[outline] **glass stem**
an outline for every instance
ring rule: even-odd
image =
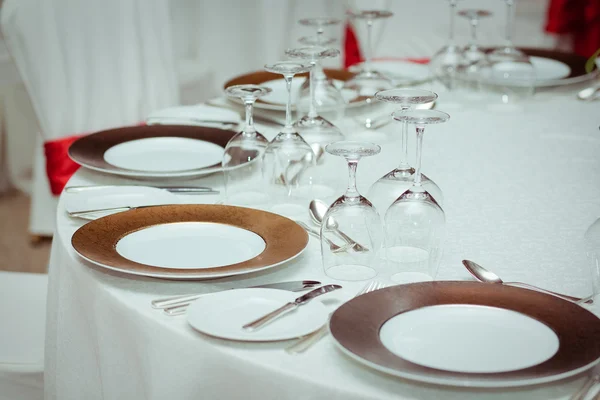
[[[506,47],[512,47],[512,33],[514,17],[514,9],[513,11],[514,0],[506,0],[507,9],[507,14],[506,19],[507,17],[506,28],[505,37],[506,43]]]
[[[400,163],[398,169],[401,170],[405,170],[410,169],[410,165],[408,163],[408,124],[406,121],[402,121],[401,144]],[[405,111],[409,109],[409,107],[402,107],[400,110]]]
[[[316,61],[311,61],[312,68],[309,73],[309,82],[310,102],[310,106],[308,116],[310,119],[314,119],[318,116],[317,111],[316,105],[315,90],[315,81],[316,65]]]
[[[477,43],[477,35],[476,28],[477,30],[478,20],[476,19],[472,19],[471,22],[471,34],[472,46],[475,46]]]
[[[414,182],[414,186],[421,187],[421,166],[422,146],[424,130],[424,126],[416,126],[417,142],[416,164],[416,168]]]
[[[450,9],[449,38],[449,43],[450,45],[454,44],[454,23],[456,11],[457,0],[450,0],[449,5],[450,5]]]
[[[363,70],[366,72],[371,72],[372,52],[372,29],[373,21],[369,19],[368,21],[367,19],[367,37],[365,51],[365,57],[364,66]]]
[[[244,132],[247,133],[251,133],[255,132],[255,129],[253,121],[253,105],[255,100],[253,99],[251,100],[244,100],[245,108],[245,127]]]
[[[348,165],[349,175],[348,186],[346,192],[344,196],[347,199],[353,199],[358,198],[359,194],[356,188],[356,172],[358,163],[358,159],[347,159]]]
[[[291,105],[292,100],[291,95],[291,87],[292,83],[293,75],[284,75],[284,77],[286,84],[287,93],[286,114],[286,118],[285,127],[289,130],[293,129],[292,128],[292,124]]]

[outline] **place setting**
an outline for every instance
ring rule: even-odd
[[[70,158],[86,169],[140,184],[66,185],[62,201],[68,217],[87,220],[71,237],[70,244],[80,258],[104,270],[116,271],[129,278],[150,277],[159,285],[165,280],[196,281],[197,292],[152,298],[149,305],[153,316],[170,322],[184,319],[200,341],[204,336],[245,343],[273,342],[271,350],[287,357],[313,357],[322,340],[334,345],[337,362],[358,364],[391,379],[458,388],[511,388],[545,384],[586,373],[600,363],[600,319],[591,312],[595,296],[578,297],[523,282],[506,280],[472,260],[446,267],[470,273],[475,280],[439,280],[438,274],[453,213],[442,187],[435,182],[428,167],[439,160],[427,157],[424,135],[449,135],[452,116],[443,110],[445,96],[463,108],[470,106],[462,95],[470,91],[495,97],[501,104],[523,99],[538,89],[585,82],[598,74],[580,69],[580,58],[547,50],[514,47],[511,39],[513,0],[506,0],[507,13],[505,45],[492,49],[479,46],[476,28],[493,14],[483,9],[457,10],[458,0],[448,0],[451,21],[448,43],[425,65],[375,61],[372,55],[371,26],[394,15],[388,10],[353,10],[347,19],[367,27],[366,60],[348,70],[322,68],[323,61],[341,56],[334,39],[324,36],[327,28],[343,22],[334,18],[306,18],[298,22],[316,33],[283,52],[287,59],[264,64],[264,70],[239,75],[224,84],[222,100],[231,106],[196,105],[171,108],[149,114],[145,125],[101,131],[76,140],[69,149]],[[386,135],[397,140],[394,165],[359,191],[356,175],[367,159],[379,161],[384,144],[378,129],[392,123]],[[471,40],[464,48],[455,42],[453,30],[455,15],[470,23]],[[276,135],[267,137],[258,121],[270,117],[261,110],[277,112]],[[434,79],[445,88],[440,94],[416,86]],[[343,119],[330,113],[342,108]],[[209,291],[216,278],[220,289]]]

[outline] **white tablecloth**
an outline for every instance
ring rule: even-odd
[[[327,337],[303,355],[291,356],[283,350],[290,342],[256,344],[232,342],[205,336],[188,326],[184,317],[168,317],[150,307],[150,300],[167,295],[210,291],[219,288],[301,279],[329,280],[322,272],[318,242],[311,237],[308,250],[294,261],[277,268],[249,276],[206,282],[180,282],[133,277],[96,268],[79,258],[70,245],[71,234],[84,222],[67,218],[61,201],[50,265],[45,382],[47,399],[248,399],[438,399],[565,399],[580,385],[582,377],[530,388],[495,390],[467,390],[426,385],[392,377],[366,368],[343,355]],[[453,116],[447,124],[426,128],[422,169],[443,189],[448,234],[438,279],[470,279],[460,260],[466,258],[474,260],[508,280],[523,281],[581,297],[592,293],[582,238],[586,228],[600,215],[600,103],[578,103],[572,94],[542,93],[522,110],[509,112],[491,111],[479,104],[454,109],[448,101],[453,96],[441,94],[437,109],[448,111]],[[359,188],[365,194],[372,182],[395,166],[399,144],[387,142],[380,156],[364,159],[358,167]],[[81,170],[71,179],[72,184],[124,183],[122,179]],[[347,285],[337,299],[355,295],[361,284]],[[396,138],[400,128],[392,123],[381,130]],[[219,175],[200,180],[203,184],[220,185]],[[373,141],[385,141],[385,133],[370,133]],[[599,304],[591,309],[600,314]],[[272,136],[276,131],[265,129]]]

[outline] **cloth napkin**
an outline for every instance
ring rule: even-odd
[[[146,121],[147,124],[160,124],[183,125],[198,125],[219,127],[223,122],[237,124],[241,122],[240,114],[233,110],[229,109],[214,107],[204,104],[198,104],[196,105],[171,107],[154,112],[147,116]]]
[[[550,33],[559,34],[570,34],[573,42],[573,52],[589,58],[597,49],[600,49],[600,0],[551,0],[547,13],[547,17],[545,30]]]

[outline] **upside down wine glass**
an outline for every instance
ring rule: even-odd
[[[356,172],[358,163],[361,158],[378,154],[381,149],[378,145],[366,142],[345,141],[328,144],[325,150],[332,155],[344,157],[348,165],[349,176],[347,189],[344,195],[333,202],[323,218],[323,223],[321,229],[321,250],[324,269],[326,274],[333,279],[355,281],[371,279],[377,275],[377,270],[375,264],[377,255],[382,243],[382,224],[380,216],[370,202],[358,193],[356,186]],[[329,237],[333,237],[333,230],[340,230],[364,247],[360,248],[352,247],[341,251],[337,248],[332,248]]]
[[[398,167],[388,173],[375,182],[369,189],[368,196],[382,217],[393,202],[411,187],[414,177],[415,169],[410,166],[408,162],[408,121],[402,121],[401,142],[401,150],[399,154],[400,161]],[[425,90],[407,88],[409,89],[393,89],[377,92],[375,96],[377,100],[389,103],[397,104],[400,108],[398,113],[413,109],[420,104],[426,104],[434,102],[438,97],[436,93]],[[442,193],[439,187],[429,178],[422,174],[421,177],[422,186],[434,197],[439,204],[442,204]]]
[[[417,141],[417,153],[416,170],[414,176],[413,185],[394,202],[387,211],[384,218],[385,238],[384,253],[389,271],[391,280],[398,283],[404,283],[431,280],[435,278],[442,252],[442,244],[445,234],[445,216],[444,212],[438,203],[422,185],[421,165],[422,145],[425,125],[443,123],[449,119],[449,115],[441,111],[429,110],[411,110],[397,112],[393,114],[394,119],[416,125]]]
[[[317,46],[311,47],[304,47],[286,50],[286,55],[292,58],[308,59],[313,68],[309,72],[310,88],[310,95],[311,99],[309,113],[297,121],[294,126],[306,142],[311,145],[318,144],[323,146],[329,143],[336,141],[343,140],[343,136],[340,130],[333,124],[318,114],[315,98],[315,68],[317,61],[326,58],[338,56],[340,52],[336,49]]]
[[[226,88],[225,93],[228,97],[239,98],[243,101],[246,111],[246,121],[243,130],[234,136],[226,145],[222,162],[224,174],[224,203],[239,206],[261,207],[267,204],[268,197],[264,192],[265,183],[264,154],[269,142],[262,134],[256,131],[253,121],[253,105],[257,99],[271,92],[270,88],[253,85],[237,85]]]
[[[454,87],[456,75],[463,63],[462,49],[454,42],[454,23],[456,11],[456,8],[458,0],[447,0],[450,8],[449,31],[448,43],[437,52],[431,59],[429,65],[434,77],[438,79],[448,90],[452,90]]]
[[[310,191],[303,187],[300,175],[316,165],[315,154],[310,146],[295,129],[292,123],[291,110],[291,90],[292,80],[295,74],[307,72],[312,68],[310,64],[292,61],[282,61],[265,66],[266,71],[283,75],[286,85],[288,97],[286,107],[286,123],[282,130],[270,143],[265,152],[265,161],[268,177],[268,185],[267,192],[274,204],[272,211],[288,216],[304,215],[310,201]]]
[[[490,11],[477,9],[466,9],[458,12],[459,16],[466,18],[469,22],[471,29],[471,40],[464,49],[463,54],[465,60],[467,64],[474,64],[485,59],[486,55],[482,48],[479,46],[477,36],[477,28],[481,19],[489,17],[493,14]]]

